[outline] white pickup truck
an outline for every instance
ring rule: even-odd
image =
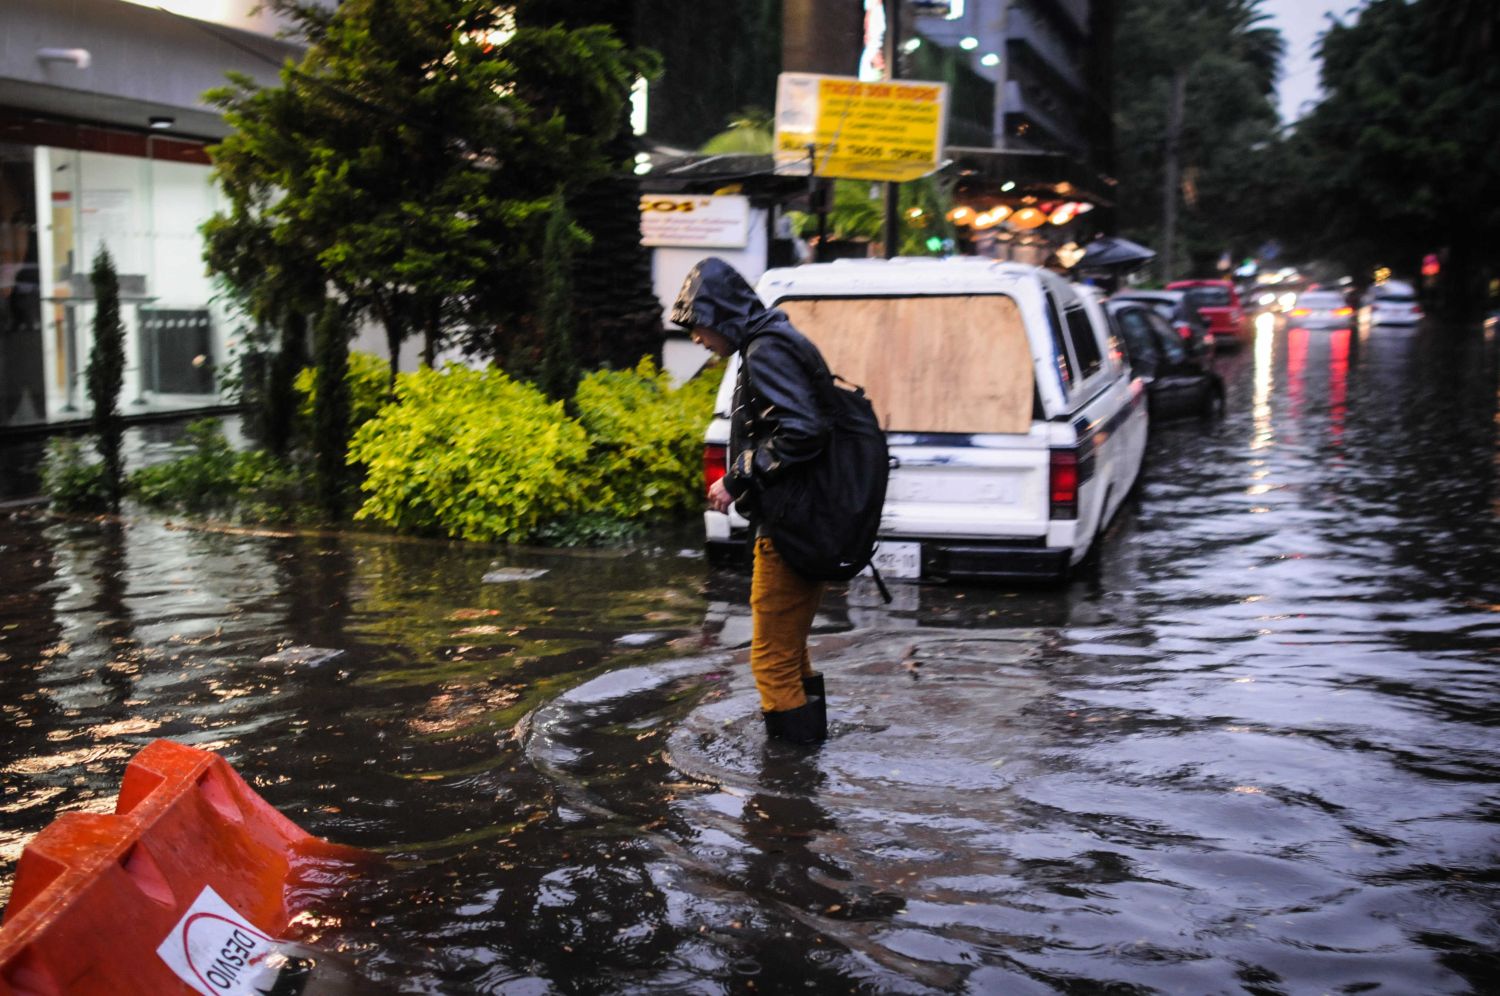
[[[1147,410],[1142,383],[1134,378],[1093,291],[1035,267],[969,257],[946,259],[849,260],[767,271],[756,288],[768,306],[781,308],[821,350],[835,374],[865,387],[887,433],[892,465],[875,563],[886,578],[948,580],[1058,579],[1067,576],[1098,540],[1137,479],[1147,435]],[[732,357],[704,440],[707,483],[725,471],[736,357]],[[733,510],[705,513],[708,555],[716,562],[742,562],[750,525]]]

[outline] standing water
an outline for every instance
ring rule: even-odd
[[[1490,991],[1499,975],[1495,703],[1500,686],[1500,476],[1497,472],[1497,349],[1492,332],[1266,330],[1225,362],[1230,412],[1222,424],[1157,427],[1139,495],[1106,543],[1100,570],[1054,590],[900,586],[888,608],[859,582],[826,598],[815,651],[830,688],[831,742],[811,753],[765,745],[741,646],[748,637],[745,578],[706,567],[690,527],[634,551],[570,552],[193,527],[140,516],[118,526],[16,515],[0,521],[0,899],[25,841],[63,810],[108,811],[127,758],[156,736],[218,750],[271,802],[314,834],[380,851],[390,865],[302,926],[299,939],[343,951],[369,977],[406,992],[1456,993]]]

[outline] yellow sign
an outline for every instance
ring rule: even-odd
[[[947,84],[909,81],[862,82],[854,78],[785,72],[779,76],[775,130],[775,153],[778,171],[785,173],[813,173],[818,176],[903,182],[923,177],[941,167],[946,115]]]

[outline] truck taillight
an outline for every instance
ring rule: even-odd
[[[1054,449],[1050,451],[1049,479],[1050,515],[1051,519],[1076,519],[1079,478],[1077,453],[1073,450]]]
[[[704,446],[703,457],[704,483],[705,492],[726,475],[727,469],[727,450],[725,446],[716,444],[709,444]]]

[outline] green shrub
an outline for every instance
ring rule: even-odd
[[[580,421],[591,436],[589,510],[624,520],[658,519],[703,507],[701,444],[723,368],[710,369],[675,391],[667,374],[646,357],[633,371],[597,371],[582,380],[573,399]]]
[[[41,471],[43,492],[57,509],[65,511],[101,511],[109,507],[110,497],[104,462],[89,459],[88,448],[83,441],[71,438],[55,437],[48,441]]]
[[[218,419],[201,419],[188,424],[180,446],[186,452],[174,459],[142,468],[130,476],[130,490],[142,504],[160,508],[173,507],[191,511],[198,511],[227,505],[233,498],[232,472],[235,462],[235,452],[224,435]]]
[[[432,532],[474,540],[521,540],[532,534],[543,522],[565,517],[580,509],[585,485],[581,475],[590,449],[583,428],[564,414],[562,403],[551,403],[534,387],[514,381],[497,368],[478,371],[451,365],[440,371],[424,369],[397,377],[396,400],[358,430],[350,444],[349,460],[367,465],[363,489],[367,496],[355,517],[378,521],[399,529]]]
[[[300,476],[292,467],[266,450],[235,451],[224,435],[218,419],[203,419],[188,424],[181,447],[185,451],[174,459],[140,469],[130,476],[130,490],[137,500],[150,507],[196,513],[212,511],[232,512],[252,521],[285,519],[300,495]]]

